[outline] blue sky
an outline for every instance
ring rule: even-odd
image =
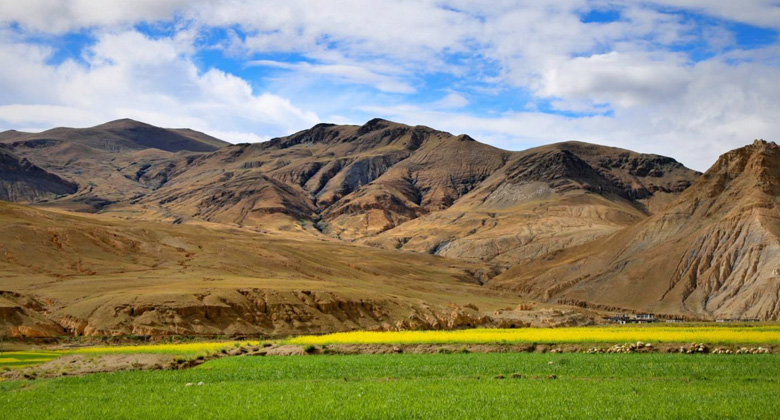
[[[319,122],[362,124],[375,116],[465,134],[505,149],[519,150],[541,144],[576,139],[672,156],[695,169],[704,170],[723,152],[761,138],[779,140],[780,124],[780,7],[772,0],[741,1],[669,0],[635,2],[622,0],[491,1],[376,1],[372,0],[268,1],[241,0],[230,2],[167,0],[81,0],[65,1],[31,0],[0,5],[0,129],[40,130],[56,126],[90,126],[124,116],[167,127],[191,127],[234,142],[255,142],[305,129]]]

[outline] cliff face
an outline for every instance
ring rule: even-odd
[[[605,239],[546,258],[540,258],[523,267],[517,267],[501,275],[492,283],[493,287],[516,290],[539,299],[591,305],[609,305],[633,309],[676,314],[690,314],[715,318],[748,318],[776,320],[780,315],[780,190],[780,147],[773,143],[757,141],[751,145],[727,153],[665,210],[627,229]]]

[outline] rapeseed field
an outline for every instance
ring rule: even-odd
[[[758,326],[754,327],[738,326],[697,326],[636,326],[602,327],[538,328],[503,329],[475,329],[448,331],[418,331],[372,332],[360,331],[330,334],[318,336],[302,336],[286,341],[291,344],[312,344],[316,345],[329,344],[443,344],[506,343],[616,343],[643,341],[648,342],[701,342],[713,344],[728,343],[751,344],[755,343],[768,344],[780,343],[780,326]]]

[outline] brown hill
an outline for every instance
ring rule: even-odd
[[[0,335],[30,336],[147,334],[164,335],[173,334],[190,335],[255,334],[278,335],[340,331],[355,329],[450,328],[484,325],[568,325],[592,322],[593,313],[541,305],[538,312],[512,312],[494,316],[495,310],[529,304],[519,298],[479,286],[474,276],[486,267],[433,256],[375,249],[329,241],[282,239],[216,224],[175,225],[135,220],[124,221],[109,217],[46,211],[0,201],[0,279]]]
[[[38,133],[25,133],[12,130],[0,133],[0,144],[15,154],[28,160],[36,165],[65,179],[78,183],[80,188],[70,196],[50,205],[85,211],[96,211],[117,202],[126,202],[135,197],[146,194],[150,188],[157,186],[153,180],[150,185],[140,181],[146,171],[156,166],[167,166],[189,155],[216,150],[227,143],[202,133],[184,129],[164,129],[128,119],[123,119],[89,128],[57,128]]]
[[[663,206],[692,183],[698,175],[670,158],[641,154],[620,149],[575,142],[566,142],[511,154],[506,164],[446,210],[426,215],[369,239],[365,243],[383,247],[433,253],[454,258],[513,264],[590,241],[636,223]]]
[[[0,148],[0,200],[23,202],[30,202],[44,200],[75,193],[78,189],[78,185],[46,171],[34,165],[28,161]]]
[[[267,232],[295,232],[318,236],[324,235],[385,248],[437,254],[506,266],[550,252],[581,244],[635,223],[661,207],[691,183],[698,174],[668,158],[572,141],[521,152],[507,152],[478,142],[465,135],[458,136],[421,126],[412,127],[376,118],[361,126],[317,125],[310,129],[264,143],[231,145],[207,153],[196,147],[173,147],[179,134],[199,139],[205,136],[184,130],[166,130],[123,119],[88,129],[54,129],[26,139],[25,134],[5,132],[0,139],[40,166],[82,185],[77,193],[48,205],[58,207],[180,223],[197,220],[251,227]]]
[[[362,126],[340,126],[321,124],[293,135],[258,144],[234,145],[170,169],[167,185],[140,201],[143,205],[163,207],[165,211],[205,220],[251,226],[280,226],[290,231],[315,227],[327,234],[348,239],[374,234],[429,212],[446,208],[504,163],[507,153],[462,136],[457,136],[423,127],[411,127],[375,118]]]
[[[641,311],[723,318],[752,318],[775,321],[780,315],[780,198],[780,146],[758,140],[752,145],[727,153],[664,211],[612,236],[513,268],[491,282],[492,287],[519,291],[527,296],[546,301],[571,303],[593,307],[615,307]]]

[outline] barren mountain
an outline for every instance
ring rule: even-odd
[[[592,307],[626,308],[631,310],[722,318],[778,319],[780,315],[780,170],[780,146],[758,140],[751,145],[727,153],[666,209],[639,223],[612,236],[513,268],[491,282],[493,287],[518,291],[526,296],[550,302],[562,302]]]
[[[166,184],[137,201],[149,215],[165,215],[174,220],[196,219],[254,227],[265,230],[304,231],[385,248],[430,253],[507,265],[589,241],[640,221],[686,188],[698,175],[672,159],[582,143],[569,142],[521,152],[506,152],[480,143],[464,135],[458,136],[421,126],[411,127],[375,118],[362,126],[339,126],[322,124],[296,134],[259,144],[230,146],[165,168]],[[160,176],[155,167],[145,175]]]
[[[383,231],[424,214],[448,207],[503,164],[508,153],[477,142],[465,136],[457,136],[423,127],[411,127],[375,118],[362,126],[340,126],[321,124],[293,135],[258,144],[233,145],[171,169],[166,185],[139,202],[150,207],[158,206],[182,216],[239,225],[273,227],[294,230],[317,228],[326,234],[346,239],[354,239]]]
[[[75,128],[61,127],[48,130],[38,133],[21,132],[12,130],[0,133],[0,142],[13,145],[24,144],[30,147],[45,147],[46,143],[71,142],[94,149],[112,152],[118,152],[132,150],[141,150],[153,148],[170,152],[188,151],[199,152],[208,152],[216,150],[228,144],[223,141],[199,132],[188,129],[165,129],[129,119],[120,119],[89,128]]]
[[[65,180],[34,165],[27,160],[16,156],[0,147],[0,200],[23,202],[28,202],[44,200],[75,193],[78,188],[78,184]]]
[[[503,167],[446,210],[426,215],[364,241],[377,246],[432,253],[455,258],[513,264],[590,241],[636,223],[663,206],[692,183],[698,175],[670,158],[641,154],[620,149],[575,142],[566,142],[513,153]]]
[[[79,182],[79,192],[48,205],[179,223],[200,220],[249,227],[266,232],[296,232],[360,242],[378,247],[444,255],[506,266],[601,237],[643,219],[687,187],[698,175],[670,158],[575,142],[563,143],[521,152],[507,152],[478,142],[465,135],[458,136],[421,126],[412,127],[375,118],[362,126],[317,125],[310,129],[263,143],[231,145],[204,153],[204,147],[181,147],[180,134],[199,141],[205,135],[162,129],[128,120],[120,120],[89,129],[55,129],[33,136],[5,132],[0,139],[48,170]]]

